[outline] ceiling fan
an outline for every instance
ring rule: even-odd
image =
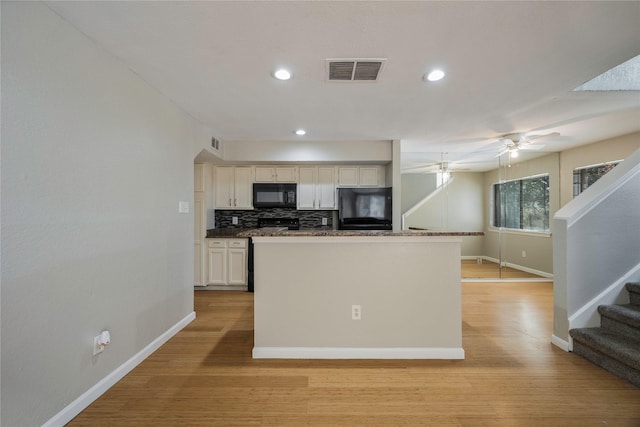
[[[544,148],[544,145],[540,144],[533,144],[535,140],[559,135],[559,131],[547,134],[539,135],[530,135],[518,133],[513,133],[505,134],[497,139],[504,144],[504,148],[495,157],[499,157],[507,153],[513,158],[517,157],[519,153],[519,150],[538,150]]]
[[[405,167],[402,170],[403,173],[446,173],[451,171],[452,167],[457,171],[467,171],[471,169],[462,167],[459,165],[465,165],[465,162],[457,161],[450,161],[445,157],[449,154],[448,153],[440,153],[441,160],[437,162],[428,162],[424,163],[416,161],[415,166]]]

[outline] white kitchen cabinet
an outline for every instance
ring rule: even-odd
[[[255,183],[270,183],[274,182],[293,183],[297,182],[297,172],[298,168],[293,166],[255,166]]]
[[[207,285],[247,285],[247,239],[219,239],[207,239],[208,255],[208,264]]]
[[[206,225],[204,224],[206,217],[206,211],[204,201],[200,199],[200,192],[195,192],[194,209],[194,286],[206,286],[205,277],[205,245]]]
[[[358,187],[358,167],[352,166],[347,167],[343,166],[338,168],[338,186],[345,187]]]
[[[207,284],[212,285],[225,285],[227,276],[227,256],[226,239],[207,239],[208,258],[207,269]]]
[[[247,239],[228,239],[227,256],[228,263],[227,274],[227,285],[247,285]]]
[[[338,187],[385,187],[385,170],[384,166],[374,166],[340,166],[338,169]]]
[[[194,200],[193,204],[194,222],[194,286],[205,286],[207,282],[206,272],[207,258],[207,247],[205,238],[208,226],[214,225],[208,222],[208,211],[214,207],[213,190],[213,166],[209,164],[194,164]]]
[[[298,209],[310,210],[314,209],[331,210],[336,208],[336,185],[335,181],[336,167],[314,167],[299,167],[298,198]]]
[[[359,169],[359,187],[384,187],[384,167],[378,166],[360,166]]]
[[[253,180],[251,167],[229,166],[216,166],[215,185],[215,205],[216,209],[252,209],[252,186]]]

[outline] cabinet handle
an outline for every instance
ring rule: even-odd
[[[237,205],[237,199],[234,199],[234,207],[238,206]]]
[[[230,197],[229,200],[229,206],[232,206],[232,201]]]

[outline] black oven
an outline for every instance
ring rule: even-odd
[[[291,184],[261,183],[253,184],[253,204],[254,208],[297,208],[296,200],[297,184]]]

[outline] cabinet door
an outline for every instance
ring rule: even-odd
[[[273,167],[269,167],[255,166],[255,182],[261,183],[265,183],[274,182],[275,178],[275,172]]]
[[[194,209],[194,286],[205,286],[205,263],[206,252],[205,239],[206,232],[205,221],[206,211],[204,203],[202,199],[202,192],[195,192]]]
[[[378,187],[380,184],[380,167],[359,167],[359,186],[370,187]]]
[[[335,168],[331,167],[318,167],[318,175],[316,189],[316,195],[318,202],[318,209],[336,209],[336,196],[335,173]]]
[[[293,183],[297,182],[297,173],[296,175],[297,167],[275,167],[275,178],[276,182],[286,182]]]
[[[203,247],[202,243],[196,242],[194,245],[194,286],[206,286],[205,279],[204,268],[203,268],[205,264],[204,259],[205,259],[204,254]]]
[[[316,202],[316,167],[300,167],[299,170],[298,197],[298,209],[314,209]]]
[[[227,278],[227,250],[225,241],[213,242],[209,241],[208,248],[208,284],[225,285]]]
[[[338,172],[338,186],[347,187],[358,187],[358,167],[339,167]]]
[[[252,207],[253,186],[252,177],[252,171],[251,167],[235,167],[234,175],[235,181],[235,193],[233,207],[241,209],[251,209]]]
[[[228,255],[228,270],[227,285],[245,285],[247,282],[247,256],[246,241],[233,240],[229,240]]]
[[[199,192],[197,191],[204,192],[205,190],[205,164],[194,164],[194,191]]]
[[[215,172],[215,207],[218,209],[228,208],[233,208],[234,196],[234,167],[223,167],[217,166]]]

